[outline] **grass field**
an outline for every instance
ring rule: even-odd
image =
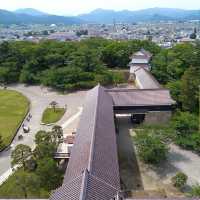
[[[60,120],[64,114],[65,113],[65,109],[63,108],[56,108],[55,110],[52,108],[47,108],[44,112],[42,118],[42,123],[49,124],[54,123]]]
[[[22,170],[18,170],[18,171],[13,174],[13,175],[9,177],[7,181],[0,186],[0,199],[3,198],[23,198],[24,200],[24,194],[21,187],[17,184],[16,177],[20,176],[20,175],[22,172]],[[38,190],[28,189],[27,195],[28,193],[28,198],[48,198],[50,193],[51,192],[46,191],[41,185],[40,190]],[[28,186],[31,187],[31,185]]]
[[[0,133],[2,136],[4,145],[8,145],[11,141],[16,131],[26,114],[28,110],[29,106],[29,102],[27,98],[21,94],[15,91],[9,90],[0,90]]]

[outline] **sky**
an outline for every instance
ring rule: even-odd
[[[159,7],[171,8],[192,9],[200,9],[200,0],[0,0],[0,9],[4,9],[13,11],[19,8],[34,8],[51,14],[64,15],[75,15],[89,12],[97,8],[109,9],[120,10],[126,9],[131,10],[136,10],[148,8]]]

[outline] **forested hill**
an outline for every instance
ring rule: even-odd
[[[179,20],[200,20],[200,10],[186,10],[170,8],[151,8],[147,9],[134,11],[126,10],[119,11],[102,9],[97,9],[89,13],[79,15],[78,17],[83,20],[91,22],[102,23],[113,23],[113,19],[117,22],[129,23],[138,22],[145,21],[143,22],[154,21],[158,21]]]
[[[80,19],[76,17],[68,17],[52,15],[30,15],[22,13],[17,13],[4,10],[1,10],[0,8],[0,24],[7,24],[5,25],[14,24],[56,24],[60,23],[68,25],[75,24],[80,24],[84,22]]]

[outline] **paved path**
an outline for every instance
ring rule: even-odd
[[[35,134],[40,130],[48,130],[52,128],[48,126],[41,125],[41,117],[44,110],[49,104],[50,102],[55,100],[61,106],[67,105],[67,111],[63,117],[58,123],[58,125],[63,125],[64,129],[64,133],[68,125],[74,127],[73,123],[77,123],[77,119],[81,112],[81,108],[83,104],[86,92],[84,91],[76,92],[65,95],[60,94],[53,91],[50,91],[46,88],[42,88],[39,86],[34,86],[26,87],[20,84],[15,86],[7,88],[12,89],[20,92],[26,96],[30,100],[31,104],[30,113],[33,115],[29,123],[25,120],[24,124],[30,127],[31,131],[27,134],[24,134],[22,128],[18,132],[18,133],[13,142],[13,148],[19,144],[24,144],[28,145],[32,148],[34,148],[34,142]],[[0,177],[2,176],[6,177],[10,173],[11,163],[11,149],[0,153]],[[20,142],[18,139],[18,135],[23,134],[24,138]]]
[[[171,145],[170,148],[169,158],[168,158],[170,163],[178,170],[183,172],[188,175],[189,179],[188,180],[189,185],[192,185],[198,183],[200,184],[200,156],[197,156],[199,155],[193,153],[193,152],[181,149],[177,146],[175,145]]]

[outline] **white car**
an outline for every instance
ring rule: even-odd
[[[26,126],[24,126],[23,129],[24,133],[28,133],[30,130],[30,128]]]

